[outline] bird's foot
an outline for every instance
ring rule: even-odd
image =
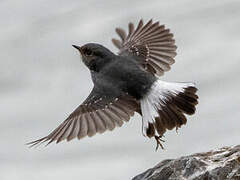
[[[157,144],[156,148],[156,152],[158,149],[160,145],[161,149],[164,149],[163,144],[162,146],[161,142],[166,142],[162,139],[160,139],[164,136],[155,136],[157,135],[154,136]]]

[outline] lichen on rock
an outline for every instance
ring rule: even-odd
[[[133,178],[133,180],[240,180],[240,145],[233,147],[224,147],[217,150],[213,150],[208,152],[201,153],[197,153],[192,155],[181,157],[177,159],[171,159],[165,160],[161,162],[154,167],[149,169],[141,174]]]

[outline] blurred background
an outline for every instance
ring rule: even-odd
[[[35,1],[25,0],[20,1],[12,0],[0,0],[0,120],[0,180],[7,180],[27,179],[31,180],[54,179],[62,180],[67,179],[87,179],[118,180],[129,179],[155,165],[162,160],[181,156],[226,146],[239,145],[240,91],[239,71],[240,61],[240,39],[239,35],[240,25],[240,0],[164,1],[155,0],[149,1],[126,0],[118,1],[106,1],[90,0],[86,1],[42,0]],[[146,21],[152,18],[171,29],[175,36],[178,54],[170,72],[165,73],[164,80],[173,81],[191,81],[196,82],[200,99],[196,114],[188,119],[187,125],[178,130],[178,134],[173,130],[165,134],[164,150],[155,151],[155,140],[144,138],[141,132],[141,118],[137,115],[129,122],[111,132],[109,132],[79,141],[75,139],[69,143],[63,142],[57,145],[53,144],[47,147],[41,146],[37,148],[30,149],[24,144],[46,135],[61,123],[88,95],[93,85],[91,81],[89,72],[80,59],[79,53],[70,45],[75,44],[82,45],[89,42],[101,43],[113,51],[118,52],[111,42],[111,37],[117,37],[114,30],[118,26],[126,28],[129,21],[137,23],[141,17]]]

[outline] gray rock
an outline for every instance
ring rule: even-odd
[[[220,149],[207,152],[203,153],[199,153],[174,159],[165,160],[161,162],[154,167],[133,178],[132,180],[240,180],[240,145],[233,147],[224,147]]]

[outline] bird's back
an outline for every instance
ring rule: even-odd
[[[118,89],[121,89],[124,93],[128,93],[129,94],[137,99],[140,99],[149,89],[156,79],[153,75],[148,72],[142,70],[136,60],[130,57],[118,56],[116,56],[115,59],[108,64],[103,68],[101,72],[95,74],[96,81],[106,83]]]

